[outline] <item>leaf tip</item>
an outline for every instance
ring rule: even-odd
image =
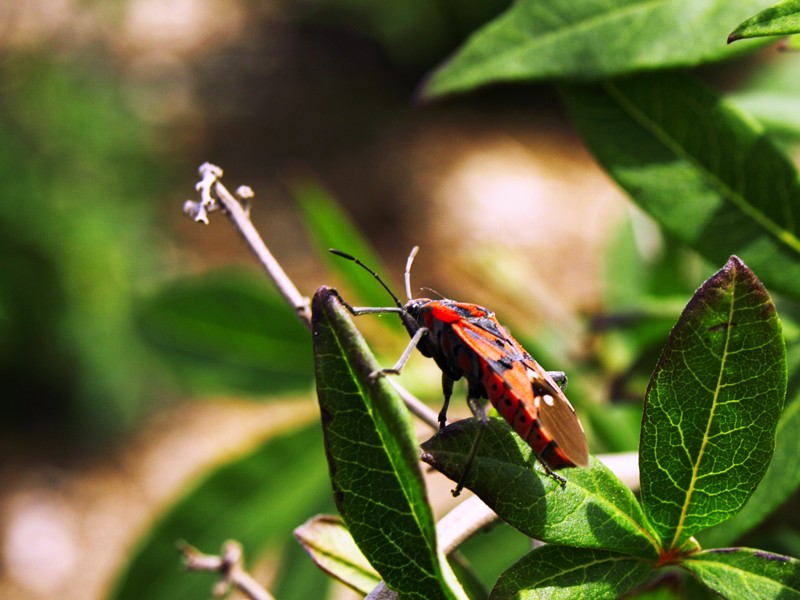
[[[731,255],[725,267],[740,269],[749,270],[745,263],[736,255]]]
[[[412,97],[412,105],[417,108],[434,104],[444,96],[436,88],[438,69],[424,77],[415,90]]]
[[[323,285],[316,290],[312,300],[312,315],[319,314],[328,309],[334,304],[341,303],[341,297],[336,289]]]
[[[737,31],[731,32],[727,38],[727,44],[730,44],[741,39],[742,39],[742,37],[740,33],[736,30]]]

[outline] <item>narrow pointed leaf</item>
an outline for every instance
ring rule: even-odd
[[[295,536],[318,566],[323,570],[363,596],[367,595],[380,581],[380,577],[361,552],[339,517],[327,515],[317,515],[295,530]]]
[[[725,266],[700,287],[683,312],[671,334],[659,360],[647,391],[640,446],[640,469],[642,502],[649,521],[659,533],[666,547],[677,548],[696,533],[727,519],[739,511],[752,494],[766,471],[773,454],[776,427],[784,402],[786,387],[785,345],[775,307],[767,292],[750,269],[733,256]]]
[[[492,82],[530,80],[546,78],[582,79],[607,77],[644,70],[695,65],[723,59],[733,55],[725,42],[731,24],[738,22],[769,4],[764,0],[746,0],[735,2],[727,0],[580,0],[544,2],[537,0],[522,0],[513,4],[510,9],[472,36],[456,54],[433,74],[422,93],[427,98],[466,91]]]
[[[687,75],[659,73],[591,86],[571,87],[563,95],[574,120],[598,160],[641,207],[652,215],[665,229],[718,265],[735,253],[756,271],[768,287],[800,298],[800,178],[789,157],[771,143],[760,125]]]
[[[762,11],[741,23],[728,37],[728,43],[742,39],[756,37],[780,35],[788,35],[800,32],[800,0],[784,0]]]
[[[595,600],[615,600],[643,581],[652,570],[654,564],[621,553],[592,549],[580,549],[551,545],[546,545],[534,550],[502,574],[490,595],[490,600],[529,599],[572,600],[576,598],[591,598]]]
[[[317,290],[312,303],[312,313],[317,385],[326,449],[336,503],[343,520],[358,546],[389,587],[409,598],[458,598],[445,579],[455,586],[451,571],[436,546],[435,527],[418,464],[418,451],[407,411],[389,383],[382,378],[370,379],[370,373],[379,368],[334,290],[324,287]]]
[[[530,447],[514,433],[506,423],[499,419],[491,419],[465,486],[477,495],[504,520],[530,537],[551,543],[583,547],[611,549],[653,558],[658,554],[655,540],[648,531],[643,514],[633,494],[602,463],[591,457],[589,468],[573,468],[560,471],[567,480],[565,488],[544,473],[539,466],[533,467],[535,459]],[[423,444],[423,460],[452,479],[459,481],[479,424],[475,419],[469,419],[452,424]]]
[[[692,555],[682,562],[681,566],[689,571],[704,585],[726,598],[793,599],[800,599],[800,561],[784,556],[747,548],[727,548],[700,552]]]
[[[383,269],[379,258],[367,240],[359,231],[333,197],[323,187],[311,182],[304,182],[293,185],[293,193],[312,241],[318,252],[356,295],[357,301],[365,306],[385,306],[394,304],[381,286],[377,285],[373,276],[349,262],[327,252],[331,248],[340,249],[358,258],[391,280],[390,273]],[[398,318],[378,320],[383,324],[396,330],[405,332]]]

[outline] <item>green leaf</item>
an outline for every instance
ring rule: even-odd
[[[594,549],[581,549],[550,545],[545,545],[534,550],[503,573],[491,593],[490,600],[546,598],[552,600],[572,600],[576,598],[608,599],[615,600],[643,581],[652,570],[653,564],[648,561],[633,558],[624,554]]]
[[[700,533],[698,539],[704,547],[720,547],[729,545],[741,536],[763,521],[794,494],[800,485],[800,463],[797,459],[800,454],[800,348],[796,344],[786,348],[790,366],[787,402],[777,427],[775,452],[768,469],[760,485],[742,510],[732,518],[709,530]]]
[[[261,277],[245,272],[221,272],[172,282],[153,296],[140,302],[137,311],[139,329],[152,347],[158,351],[186,385],[204,391],[224,391],[237,390],[260,394],[309,388],[313,374],[312,358],[308,350],[308,333],[285,302]]]
[[[757,598],[761,599],[778,598],[785,599],[800,598],[800,561],[784,556],[746,548],[727,548],[699,552],[688,557],[680,564],[705,585],[726,598]]]
[[[531,448],[500,419],[492,417],[465,484],[504,520],[530,537],[549,543],[614,550],[654,558],[658,555],[656,541],[647,529],[644,516],[633,494],[602,463],[591,457],[589,468],[571,468],[561,472],[568,482],[565,488],[532,464],[535,459]],[[455,481],[461,478],[467,457],[480,424],[474,419],[467,419],[450,425],[423,444],[423,460]]]
[[[134,550],[129,564],[119,574],[115,589],[108,597],[118,600],[165,600],[177,598],[208,598],[215,577],[209,574],[181,572],[176,543],[183,539],[205,553],[217,553],[225,540],[232,538],[242,543],[249,563],[265,550],[279,551],[291,538],[292,530],[309,515],[332,508],[326,469],[320,459],[323,451],[319,429],[315,426],[287,435],[274,438],[211,473],[168,508],[166,513]]]
[[[548,78],[572,79],[602,78],[644,70],[691,66],[724,59],[734,55],[725,43],[730,26],[765,6],[765,0],[741,0],[737,2],[726,0],[584,0],[558,1],[522,0],[513,4],[509,10],[472,36],[454,56],[434,73],[421,94],[426,98],[466,91],[485,84],[502,81],[521,81]]]
[[[780,35],[787,35],[800,32],[800,0],[783,0],[747,19],[738,26],[728,37],[728,43],[747,38]]]
[[[436,544],[435,525],[418,465],[418,452],[408,412],[389,383],[383,378],[372,379],[369,374],[379,368],[335,291],[322,286],[314,295],[312,313],[318,394],[327,454],[336,503],[343,520],[359,547],[390,588],[409,598],[461,598],[463,593],[454,591],[457,584]]]
[[[785,397],[786,385],[785,347],[775,307],[767,292],[751,270],[733,256],[725,266],[699,288],[679,319],[662,353],[647,391],[640,447],[641,498],[646,515],[668,549],[677,549],[699,531],[726,520],[739,511],[752,494],[766,471],[773,453],[776,428]]]
[[[573,118],[596,157],[630,196],[668,231],[718,265],[734,252],[750,265],[771,289],[780,290],[800,298],[800,179],[792,161],[767,138],[761,126],[686,75],[658,74],[607,82],[601,85],[568,88],[563,95]]]
[[[295,536],[318,566],[323,570],[365,597],[380,581],[380,577],[361,552],[339,517],[327,515],[317,515],[295,530]]]

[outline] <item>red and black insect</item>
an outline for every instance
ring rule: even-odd
[[[446,426],[446,414],[455,382],[463,377],[468,385],[467,401],[473,413],[485,426],[488,422],[486,410],[481,400],[487,398],[523,440],[529,444],[549,474],[564,484],[565,480],[552,471],[565,467],[588,466],[588,451],[584,430],[562,388],[567,383],[563,372],[546,372],[498,321],[492,311],[480,306],[447,299],[412,298],[410,291],[410,268],[418,247],[410,253],[405,272],[406,291],[409,299],[404,306],[379,275],[355,257],[337,250],[331,252],[354,262],[372,274],[394,299],[396,307],[347,307],[351,314],[398,313],[411,337],[411,342],[393,368],[381,370],[375,374],[398,374],[416,346],[424,356],[433,358],[443,373],[444,404],[439,415],[440,428]],[[486,427],[481,427],[467,459],[464,472],[452,494],[459,495],[469,471]]]

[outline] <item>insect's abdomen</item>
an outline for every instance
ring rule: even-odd
[[[542,401],[541,396],[534,394],[534,388],[528,378],[522,387],[509,385],[503,378],[494,371],[486,370],[483,374],[483,385],[490,401],[495,408],[505,419],[522,439],[529,444],[537,456],[552,470],[575,465],[563,452],[554,440],[545,433],[538,417],[539,411],[538,404]],[[521,390],[526,389],[531,391],[530,396],[521,397],[516,393],[517,389]],[[508,378],[511,374],[507,372],[504,377]]]

